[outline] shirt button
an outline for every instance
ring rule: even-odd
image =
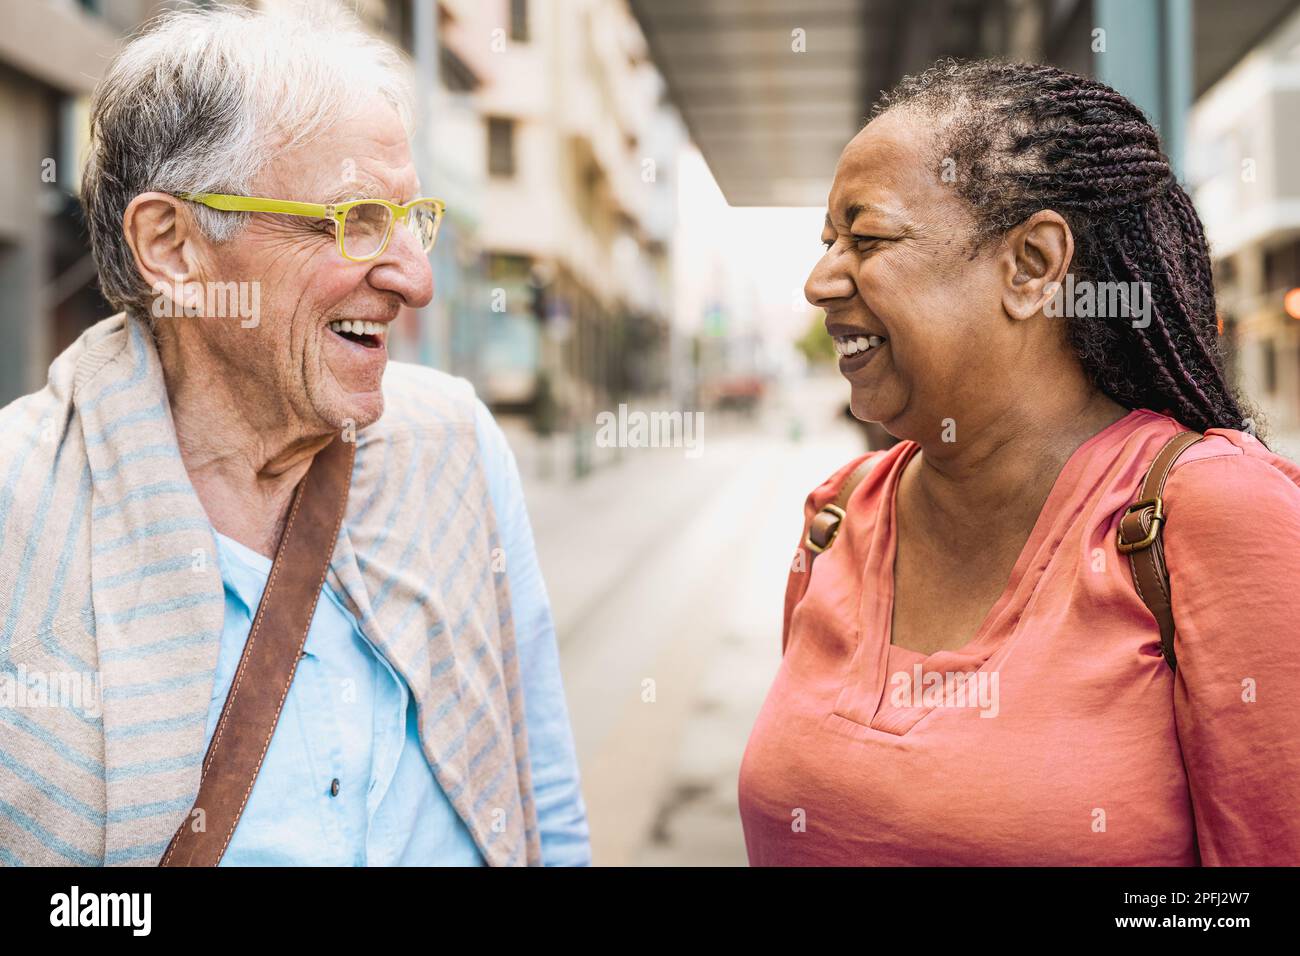
[[[337,796],[340,790],[340,782],[338,778],[334,778],[331,783],[330,788],[330,792],[331,796]]]

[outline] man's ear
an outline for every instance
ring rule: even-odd
[[[1041,210],[1020,223],[1007,234],[1004,248],[1004,282],[1002,296],[1004,309],[1011,318],[1023,320],[1038,315],[1056,293],[1064,281],[1073,257],[1073,237],[1070,227],[1059,214],[1051,210]]]
[[[147,192],[136,196],[128,205],[123,218],[124,235],[132,251],[139,273],[156,295],[165,295],[171,300],[178,284],[184,289],[198,287],[186,285],[200,281],[200,263],[197,241],[200,237],[190,214],[183,207],[183,201],[162,192]],[[177,306],[183,309],[187,302],[178,302]]]

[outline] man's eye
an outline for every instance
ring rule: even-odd
[[[833,245],[835,240],[833,239],[822,239],[821,242],[825,249],[829,250]]]
[[[853,238],[854,242],[860,247],[865,244],[869,245],[880,241],[880,237],[872,236],[858,235],[854,234]]]
[[[315,229],[321,232],[331,236],[335,235],[337,227],[337,222],[332,219],[319,219],[314,222]]]

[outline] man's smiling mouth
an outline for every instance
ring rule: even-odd
[[[382,348],[385,343],[387,327],[386,323],[361,320],[340,320],[328,323],[329,330],[340,337],[350,342],[372,349]]]

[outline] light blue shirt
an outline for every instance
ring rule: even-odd
[[[341,598],[326,584],[318,601],[300,662],[255,785],[221,865],[482,865],[484,861],[469,832],[436,780],[419,744],[415,704],[407,684],[376,647],[367,640]],[[588,829],[560,675],[554,628],[525,507],[516,463],[497,424],[479,401],[475,428],[503,549],[511,557],[507,569],[525,705],[530,762],[544,864],[583,865],[590,863]],[[225,597],[225,619],[207,725],[209,742],[227,695],[272,565],[270,559],[216,532]]]

